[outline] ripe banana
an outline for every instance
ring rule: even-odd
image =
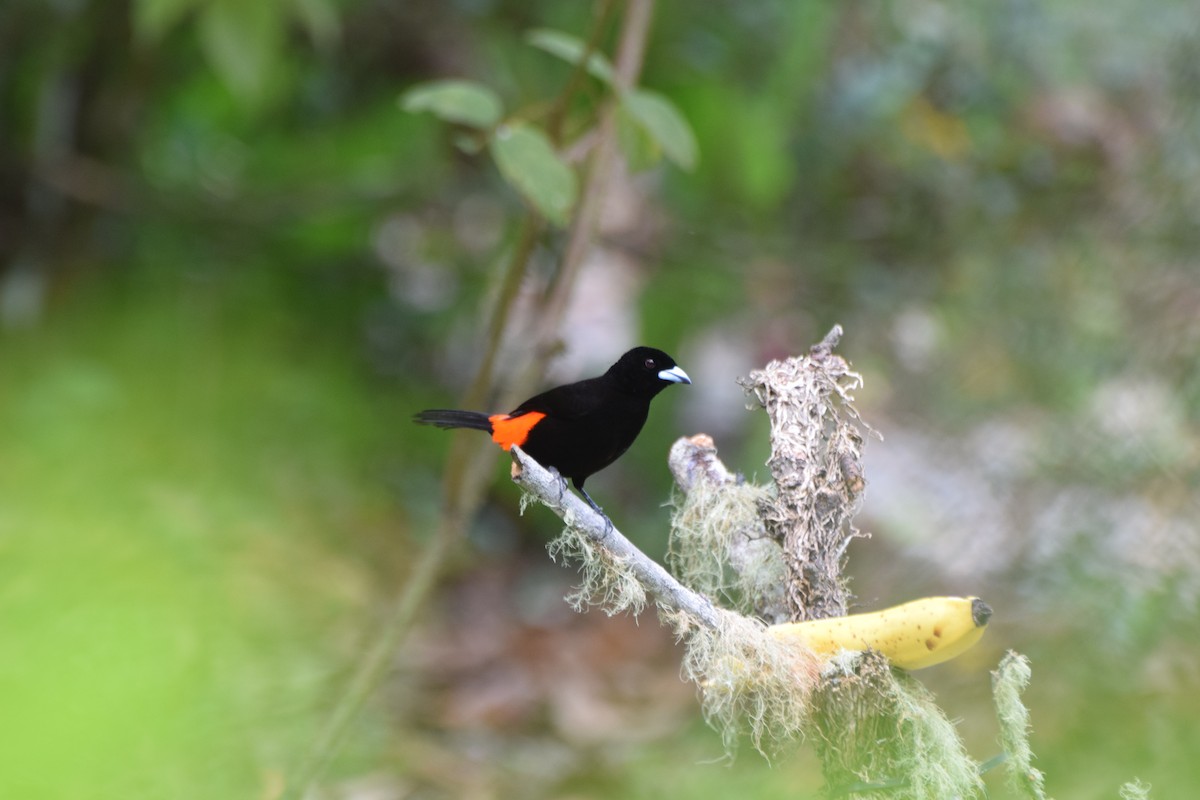
[[[875,612],[769,626],[767,632],[782,640],[801,640],[818,655],[831,656],[842,650],[878,650],[896,666],[910,670],[920,669],[955,658],[979,641],[992,614],[991,608],[977,597],[927,597]]]

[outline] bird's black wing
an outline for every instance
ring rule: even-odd
[[[606,402],[612,391],[604,376],[600,376],[553,388],[532,397],[524,402],[512,412],[512,416],[532,412],[540,412],[552,418],[567,420],[584,418],[593,413]]]

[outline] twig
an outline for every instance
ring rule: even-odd
[[[598,50],[610,17],[615,10],[617,4],[615,0],[602,0],[599,4],[589,37],[584,44],[583,50],[577,62],[574,66],[561,92],[560,97],[573,97],[587,76],[589,61],[594,53]],[[557,102],[552,109],[546,123],[547,132],[553,142],[557,144],[562,142],[564,125],[569,105],[565,102]]]
[[[540,346],[545,347],[556,337],[570,299],[571,290],[594,237],[618,150],[617,123],[618,101],[610,97],[598,124],[596,141],[587,170],[586,186],[579,201],[565,248],[561,266],[547,295],[544,315],[539,324],[537,338]],[[638,83],[655,0],[629,0],[619,37],[614,65],[614,79],[619,90],[629,89]]]
[[[685,494],[690,493],[697,482],[703,482],[715,487],[742,482],[740,476],[730,471],[718,456],[713,438],[705,433],[678,439],[669,452],[668,465],[677,485]]]
[[[425,597],[429,594],[441,570],[441,566],[457,539],[449,536],[436,536],[425,548],[414,566],[400,598],[359,664],[312,745],[308,759],[301,765],[283,797],[297,800],[311,796],[317,782],[340,747],[348,728],[386,673],[400,644],[409,631]]]
[[[343,743],[347,731],[368,697],[385,678],[394,653],[409,631],[421,606],[431,591],[446,559],[460,539],[465,524],[481,501],[487,475],[491,468],[485,449],[491,445],[486,440],[460,435],[452,442],[444,473],[444,507],[437,532],[421,552],[389,615],[355,669],[313,744],[308,756],[299,766],[285,796],[291,800],[299,800],[311,795],[327,766]],[[525,220],[504,280],[500,297],[489,327],[489,344],[463,405],[472,407],[480,404],[491,384],[498,348],[495,344],[501,338],[517,295],[516,290],[536,243],[541,224],[537,217]]]
[[[662,605],[685,614],[707,627],[715,629],[719,623],[717,611],[709,599],[684,586],[655,561],[644,554],[613,526],[606,524],[604,518],[577,496],[565,489],[560,479],[514,445],[511,451],[516,467],[513,479],[520,487],[553,511],[572,527],[624,565],[645,589]]]
[[[457,436],[447,461],[444,484],[445,503],[438,531],[423,551],[375,642],[361,660],[314,744],[309,756],[299,766],[284,797],[299,800],[313,793],[326,767],[339,748],[363,703],[386,676],[391,656],[405,638],[421,605],[430,593],[449,553],[461,538],[465,524],[480,503],[490,469],[484,448],[490,446],[486,441]],[[616,127],[611,121],[601,125],[598,146],[585,182],[583,194],[553,291],[543,302],[541,325],[529,358],[538,362],[557,334],[581,263],[595,231],[595,220],[607,187],[606,181],[616,149]],[[487,335],[488,348],[462,404],[468,408],[480,405],[493,383],[496,362],[519,287],[543,227],[541,217],[532,212],[524,221],[505,276]],[[635,85],[639,73],[653,0],[632,0],[618,46],[619,53],[635,53],[636,59],[618,57],[619,79]],[[511,373],[518,376],[500,391],[502,399],[513,400],[539,379],[541,369],[516,369]],[[574,90],[569,84],[555,99],[556,106],[567,106]],[[607,10],[594,20],[596,29],[607,25]],[[594,30],[589,39],[599,36]]]
[[[705,433],[678,439],[669,451],[668,464],[677,486],[687,497],[677,508],[673,521],[668,563],[675,574],[714,597],[731,599],[740,612],[750,613],[770,624],[786,622],[791,619],[784,596],[783,553],[779,542],[767,535],[757,506],[767,492],[746,483],[742,475],[730,471],[719,457],[713,439]]]

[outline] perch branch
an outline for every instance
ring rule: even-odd
[[[741,475],[730,471],[719,457],[713,439],[705,433],[678,439],[669,451],[668,465],[678,488],[686,497],[674,515],[668,562],[674,573],[712,597],[731,600],[741,613],[750,613],[769,624],[786,622],[791,619],[784,596],[782,565],[783,555],[780,543],[768,535],[756,506],[766,492],[748,484]],[[752,513],[733,513],[751,503]],[[736,578],[728,578],[729,570],[736,574]]]
[[[655,561],[644,554],[612,525],[607,525],[604,518],[577,496],[565,489],[560,479],[514,445],[511,450],[514,462],[514,483],[552,510],[570,526],[580,532],[614,559],[622,563],[645,589],[662,605],[685,614],[708,628],[716,628],[719,623],[717,610],[709,599],[684,586]]]
[[[687,495],[701,481],[714,487],[740,483],[740,477],[728,469],[718,456],[714,440],[708,434],[697,434],[691,437],[681,438],[671,448],[668,459],[668,464],[678,488]]]

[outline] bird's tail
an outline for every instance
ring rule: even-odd
[[[432,425],[443,429],[464,428],[480,430],[490,433],[494,430],[488,415],[478,412],[448,409],[428,409],[414,415],[413,421],[420,424]]]

